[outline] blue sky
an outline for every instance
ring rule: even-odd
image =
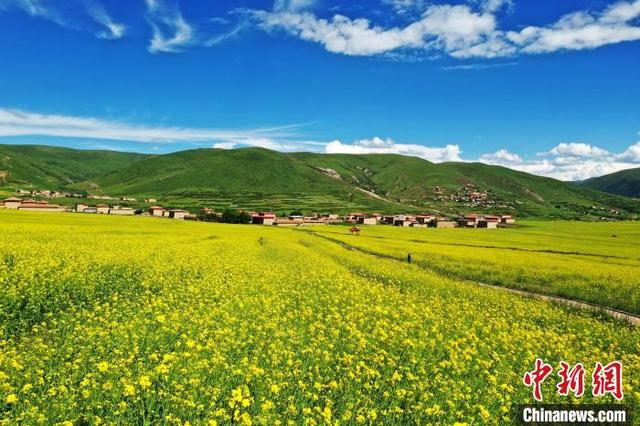
[[[387,152],[419,156],[432,161],[481,161],[562,179],[580,179],[640,165],[640,2],[480,0],[437,2],[414,0],[369,0],[347,5],[337,0],[202,1],[150,0],[0,0],[0,143],[42,143],[76,147],[163,153],[197,147],[231,148],[254,145],[278,150],[358,153]]]

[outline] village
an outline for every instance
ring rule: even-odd
[[[491,215],[461,214],[455,217],[450,217],[431,214],[397,214],[387,215],[376,213],[356,212],[341,216],[337,214],[314,214],[310,215],[294,214],[279,218],[274,212],[253,212],[240,210],[238,215],[244,219],[236,223],[249,223],[255,225],[288,227],[339,224],[360,225],[365,226],[386,225],[402,227],[425,228],[473,228],[496,229],[500,226],[515,224],[515,218],[511,215]],[[30,198],[9,197],[3,201],[2,207],[9,210],[14,210],[48,212],[66,212],[82,214],[98,214],[124,216],[142,216],[180,220],[222,221],[224,213],[208,208],[202,208],[197,215],[183,209],[170,208],[154,205],[144,209],[101,203],[92,205],[82,202],[70,207]],[[122,197],[121,201],[131,201],[134,199]]]

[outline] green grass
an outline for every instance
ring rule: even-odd
[[[610,193],[631,197],[640,198],[640,168],[636,168],[634,169],[624,170],[603,176],[592,178],[578,183],[580,186],[594,189]]]
[[[84,151],[66,148],[37,145],[0,145],[0,184],[9,185],[17,188],[56,189],[63,189],[74,183],[91,179],[109,172],[126,166],[146,156],[141,154],[106,151]]]

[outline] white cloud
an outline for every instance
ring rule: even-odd
[[[608,151],[592,145],[584,143],[560,143],[548,152],[539,154],[540,155],[547,155],[549,154],[559,156],[567,156],[590,157],[602,157],[610,154]]]
[[[484,154],[480,156],[480,161],[488,163],[499,163],[504,162],[512,164],[516,164],[524,162],[519,155],[512,153],[505,149],[501,149],[491,154]]]
[[[602,12],[594,13],[579,11],[564,16],[555,23],[548,27],[529,26],[518,32],[509,31],[504,37],[518,47],[522,53],[543,53],[561,50],[570,50],[593,49],[604,45],[636,40],[640,39],[640,27],[634,26],[631,21],[640,16],[640,0],[636,0],[632,2],[621,1],[610,6]]]
[[[540,154],[546,158],[524,159],[517,155],[503,149],[491,154],[484,154],[480,156],[479,161],[487,164],[498,165],[533,174],[545,176],[567,181],[583,180],[591,177],[603,175],[630,168],[640,167],[640,142],[632,145],[621,153],[617,154],[586,143],[561,143],[550,150]]]
[[[221,149],[228,150],[232,149],[236,147],[236,143],[230,142],[223,142],[221,143],[217,143],[213,145],[213,148],[217,149]]]
[[[57,8],[50,4],[45,3],[43,0],[0,0],[0,10],[7,10],[13,8],[18,8],[32,17],[36,17],[48,20],[62,26],[69,27],[69,23],[62,17],[60,12]]]
[[[481,41],[495,30],[495,21],[493,15],[476,13],[466,6],[456,6],[443,5],[429,7],[424,13],[421,19],[405,27],[388,29],[374,25],[366,18],[353,19],[337,14],[331,20],[317,18],[314,14],[307,12],[302,13],[254,11],[254,15],[259,21],[262,28],[268,31],[280,29],[304,40],[320,43],[329,51],[342,54],[367,56],[381,54],[404,48],[439,48],[447,50],[460,49]]]
[[[640,141],[628,147],[623,153],[621,153],[618,158],[621,160],[633,162],[640,163]]]
[[[325,146],[325,153],[362,154],[395,154],[419,157],[433,162],[456,161],[461,161],[460,155],[461,151],[459,145],[447,145],[443,147],[428,147],[423,145],[413,144],[397,144],[391,139],[382,139],[378,137],[374,137],[373,139],[356,141],[352,144],[345,144],[338,140],[332,141]]]
[[[180,51],[184,47],[195,43],[195,31],[191,25],[184,19],[178,5],[171,0],[167,1],[163,0],[145,0],[147,7],[147,19],[152,30],[152,37],[148,49],[152,53],[175,53]]]
[[[543,27],[529,26],[517,31],[507,31],[499,29],[495,14],[501,9],[513,6],[509,0],[477,0],[473,2],[480,10],[474,10],[470,5],[431,5],[422,8],[422,14],[404,27],[386,27],[372,22],[368,19],[336,15],[328,19],[318,17],[311,12],[288,8],[276,8],[272,11],[253,11],[253,15],[261,29],[268,31],[279,29],[303,40],[322,44],[327,51],[342,54],[368,56],[387,54],[400,50],[421,50],[431,52],[442,52],[457,58],[468,58],[475,57],[492,58],[526,54],[536,54],[564,50],[592,49],[605,45],[640,39],[640,27],[633,24],[640,14],[640,0],[618,2],[599,12],[580,11],[566,15],[554,23]],[[416,0],[383,0],[396,10],[405,13],[423,3]]]
[[[122,37],[125,33],[126,29],[125,25],[115,22],[102,4],[94,0],[68,0],[75,7],[63,8],[53,2],[42,0],[0,0],[0,11],[16,8],[22,11],[32,17],[48,20],[71,30],[91,32],[95,37],[106,39],[117,39]],[[94,24],[98,24],[100,28],[96,29]]]
[[[94,20],[104,26],[103,30],[96,33],[97,38],[110,39],[118,39],[124,36],[126,29],[125,25],[114,22],[104,6],[104,5],[91,0],[86,0],[87,11]]]
[[[269,147],[273,149],[288,148],[293,144],[296,136],[295,132],[296,126],[251,129],[247,130],[169,127],[137,125],[119,121],[64,115],[48,115],[12,109],[0,108],[0,137],[33,136],[40,136],[129,141],[147,143],[204,142],[229,143]],[[307,146],[307,143],[301,142],[299,146]]]

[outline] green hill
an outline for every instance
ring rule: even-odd
[[[87,180],[126,166],[138,160],[148,156],[141,154],[116,152],[110,151],[88,151],[49,146],[33,145],[0,145],[0,185],[4,186],[29,187],[35,187],[47,189],[62,189],[73,183]]]
[[[386,154],[364,155],[298,153],[282,153],[260,148],[248,148],[232,150],[200,149],[161,155],[145,155],[95,151],[82,151],[45,147],[14,147],[0,146],[0,153],[9,158],[4,168],[10,171],[4,185],[19,183],[49,188],[55,186],[119,196],[125,195],[143,198],[157,198],[165,205],[195,208],[202,206],[221,208],[228,207],[285,212],[295,210],[345,213],[356,210],[387,212],[456,212],[501,213],[512,212],[517,215],[553,218],[574,218],[614,216],[618,210],[623,215],[640,214],[640,202],[548,178],[541,177],[500,167],[474,163],[451,163],[435,164],[418,158]]]
[[[589,179],[578,183],[581,186],[590,188],[614,194],[622,195],[630,197],[640,198],[640,168],[636,168],[621,171],[606,175]]]

